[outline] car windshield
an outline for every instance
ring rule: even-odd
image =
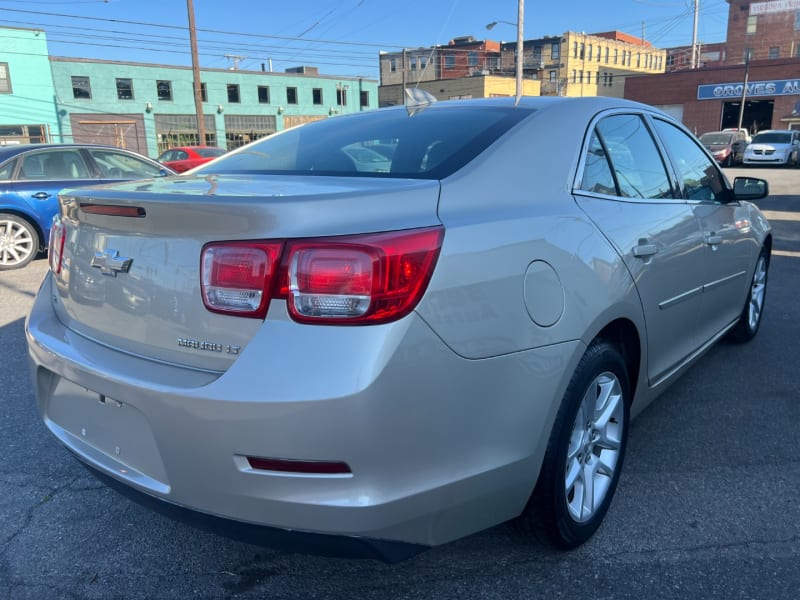
[[[726,145],[731,143],[732,139],[732,135],[724,133],[709,133],[701,136],[700,139],[701,143],[708,145]]]
[[[758,134],[752,139],[752,143],[776,143],[787,144],[791,143],[791,134],[782,132],[767,132]]]
[[[226,150],[221,148],[194,148],[195,152],[202,157],[206,157],[207,158],[212,157],[216,157],[221,156],[226,153]]]
[[[255,142],[223,157],[212,165],[200,168],[196,173],[334,175],[441,179],[458,170],[474,158],[515,124],[532,113],[531,109],[519,107],[455,106],[438,107],[434,105],[415,113],[402,109],[389,109],[336,117],[307,124]]]

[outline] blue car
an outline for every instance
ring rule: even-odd
[[[63,188],[172,175],[174,171],[155,161],[130,151],[109,146],[78,144],[33,144],[0,147],[0,271],[24,267],[42,251],[46,250],[51,222],[58,210],[58,194]]]

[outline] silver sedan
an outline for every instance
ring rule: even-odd
[[[45,425],[62,444],[107,482],[158,508],[254,541],[395,560],[511,519],[528,529],[542,524],[557,547],[581,545],[599,527],[614,494],[623,464],[630,421],[718,339],[747,341],[757,334],[763,313],[772,238],[769,223],[750,201],[767,195],[766,181],[748,177],[729,182],[703,146],[678,122],[647,106],[615,99],[551,97],[444,102],[346,115],[298,127],[242,148],[186,176],[64,192],[51,234],[50,268],[25,327],[39,407]]]

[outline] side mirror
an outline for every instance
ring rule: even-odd
[[[735,177],[733,184],[733,192],[736,200],[755,200],[763,198],[767,196],[769,192],[768,183],[766,180],[750,177]]]

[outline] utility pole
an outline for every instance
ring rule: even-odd
[[[699,0],[694,0],[694,18],[692,42],[692,56],[691,69],[697,69],[699,61],[697,40],[699,7]]]
[[[197,124],[198,130],[198,145],[206,145],[206,136],[202,100],[202,86],[198,54],[195,20],[194,15],[193,0],[187,0],[187,5],[193,73],[194,83],[194,94]]]
[[[737,127],[740,129],[742,128],[743,119],[745,107],[749,74],[750,51],[746,51],[745,60],[745,66],[744,83],[743,87]]]

